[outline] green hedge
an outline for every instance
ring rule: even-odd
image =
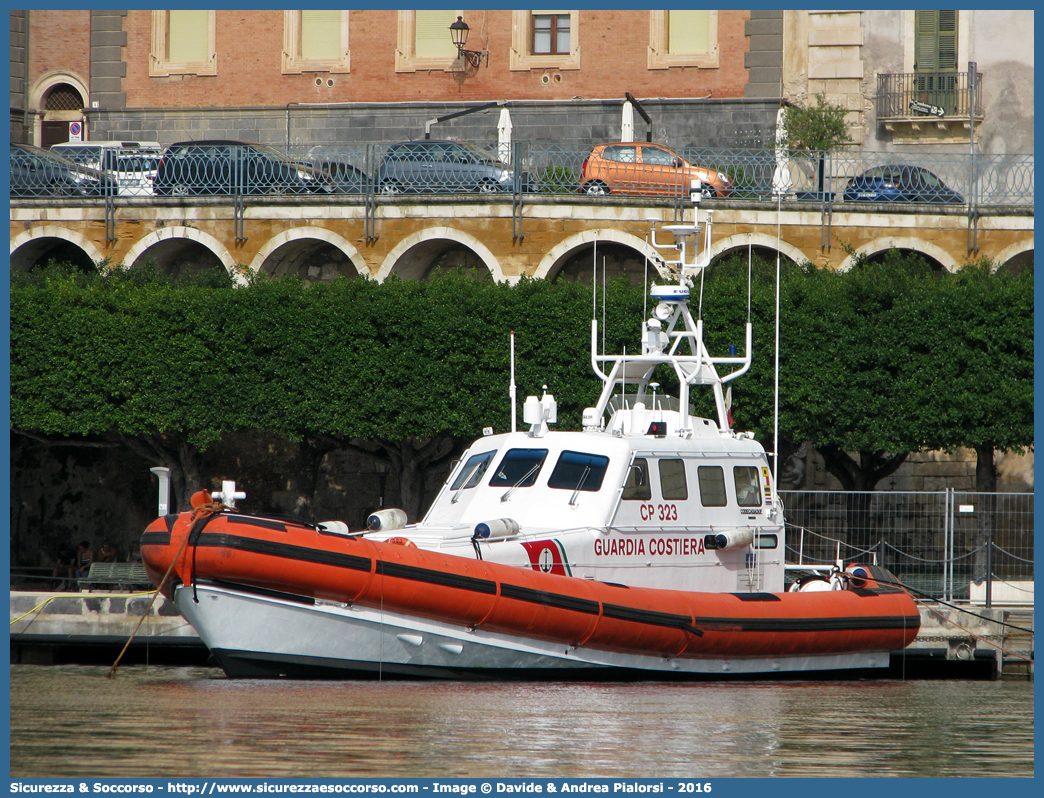
[[[11,293],[11,423],[17,429],[48,435],[177,435],[202,448],[226,433],[257,428],[291,437],[327,433],[398,440],[438,435],[477,437],[485,426],[508,428],[509,331],[516,331],[518,401],[546,386],[560,400],[560,428],[579,428],[581,408],[593,404],[602,386],[589,368],[591,289],[580,284],[524,280],[512,287],[460,273],[443,274],[427,282],[348,280],[308,287],[295,279],[261,280],[239,289],[219,274],[175,282],[144,269],[98,277],[50,269],[13,279]],[[785,438],[854,451],[901,451],[987,444],[1010,450],[1033,445],[1033,275],[992,274],[982,266],[939,276],[896,254],[880,264],[861,264],[847,275],[789,266],[783,278],[781,345],[781,432]],[[768,440],[772,430],[774,267],[755,262],[753,287],[754,357],[751,373],[733,382],[735,424]],[[740,260],[712,268],[703,287],[702,305],[711,352],[724,354],[731,343],[743,348],[743,324],[747,316],[747,264]],[[606,290],[607,350],[638,352],[644,293],[618,281]],[[668,371],[657,377],[668,391],[674,380]],[[714,412],[704,397],[701,412]]]

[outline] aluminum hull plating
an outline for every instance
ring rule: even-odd
[[[687,659],[646,656],[568,647],[548,642],[485,632],[376,610],[324,602],[311,605],[283,598],[201,583],[194,590],[183,586],[174,592],[177,606],[213,652],[220,666],[232,677],[249,678],[297,677],[312,678],[385,678],[606,680],[751,677],[779,678],[784,676],[874,671],[889,665],[889,651],[810,656],[751,658]]]

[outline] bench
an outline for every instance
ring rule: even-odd
[[[138,588],[152,589],[152,583],[142,563],[100,563],[96,562],[91,564],[88,575],[79,579],[79,586],[90,591],[97,588],[126,589],[131,590]]]

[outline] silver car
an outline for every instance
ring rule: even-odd
[[[487,151],[471,143],[443,140],[422,140],[391,145],[380,164],[377,176],[377,188],[383,194],[394,194],[405,192],[479,192],[484,193],[509,192],[514,189],[514,174],[510,168]],[[528,176],[523,174],[522,191],[530,191]]]

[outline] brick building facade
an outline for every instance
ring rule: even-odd
[[[635,133],[679,146],[759,146],[770,138],[778,105],[782,57],[782,12],[736,10],[686,11],[587,10],[554,12],[508,11],[196,11],[31,11],[11,11],[12,139],[50,145],[77,110],[90,139],[136,138],[167,143],[184,138],[237,137],[267,142],[368,143],[417,138],[431,117],[493,101],[505,101],[522,112],[514,127],[518,140],[612,139],[618,137],[622,106],[627,92],[640,101],[654,121],[649,132],[640,121]],[[448,25],[459,13],[471,28],[466,48],[484,54],[478,68],[456,57]],[[481,140],[496,126],[495,113],[455,122],[453,135]],[[59,90],[82,100],[81,109],[51,108]],[[558,39],[549,46],[536,38],[547,17],[557,26]],[[326,15],[310,21],[301,14]],[[16,36],[28,46],[14,47]]]

